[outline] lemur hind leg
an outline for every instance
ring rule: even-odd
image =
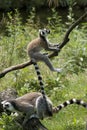
[[[32,56],[32,60],[35,59],[37,61],[35,62],[41,61],[45,63],[49,68],[51,71],[61,72],[61,69],[59,68],[54,68],[50,60],[47,55],[42,54],[38,52],[34,53]]]

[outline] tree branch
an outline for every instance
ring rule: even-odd
[[[58,46],[60,50],[69,42],[69,36],[71,32],[83,19],[87,16],[87,12],[85,13],[71,25],[65,34],[64,38],[62,42],[62,44],[61,42]],[[7,73],[15,70],[22,69],[32,64],[32,63],[33,62],[29,61],[27,62],[13,66],[10,67],[4,70],[0,73],[0,78],[4,77]],[[55,56],[58,56],[58,54],[60,51],[56,52],[51,53],[53,54],[48,55],[49,58],[51,58]]]
[[[32,63],[33,62],[29,61],[27,62],[13,66],[10,67],[5,69],[5,70],[0,73],[0,78],[4,77],[7,73],[15,70],[22,69],[32,64]]]
[[[71,32],[83,19],[87,16],[87,12],[86,12],[78,19],[70,26],[65,35],[63,41],[59,46],[60,51],[67,43],[68,41],[69,43],[69,36]],[[48,56],[50,57],[50,58],[58,55],[59,52],[54,52]]]

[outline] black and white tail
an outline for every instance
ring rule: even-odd
[[[84,107],[85,108],[87,108],[87,103],[84,102],[84,101],[76,99],[72,99],[68,100],[61,104],[56,107],[53,108],[53,113],[57,113],[63,108],[69,105],[74,104],[80,105]]]
[[[32,62],[35,68],[35,70],[37,74],[38,79],[40,86],[42,95],[44,96],[42,97],[45,97],[44,84],[42,80],[42,78],[39,67],[35,61]]]
[[[46,93],[45,95],[44,85],[40,71],[39,67],[35,61],[32,61],[33,64],[35,68],[35,70],[37,74],[38,80],[40,85],[41,91],[42,94],[44,99],[45,99],[46,105],[48,112],[49,116],[52,116],[52,112],[49,107],[47,102]]]

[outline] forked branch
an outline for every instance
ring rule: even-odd
[[[58,44],[60,45],[58,46],[60,50],[69,42],[69,36],[72,31],[87,15],[87,12],[84,13],[84,14],[71,25],[65,34],[63,41],[60,43],[62,44]],[[4,77],[6,74],[10,72],[15,70],[22,69],[32,64],[32,63],[33,62],[29,61],[27,62],[13,66],[10,67],[4,70],[0,73],[0,78]],[[53,54],[48,55],[49,58],[51,58],[55,56],[58,56],[58,54],[60,51],[56,52],[51,53]]]

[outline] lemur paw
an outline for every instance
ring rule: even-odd
[[[62,72],[62,69],[58,68],[56,68],[55,71],[59,73]]]

